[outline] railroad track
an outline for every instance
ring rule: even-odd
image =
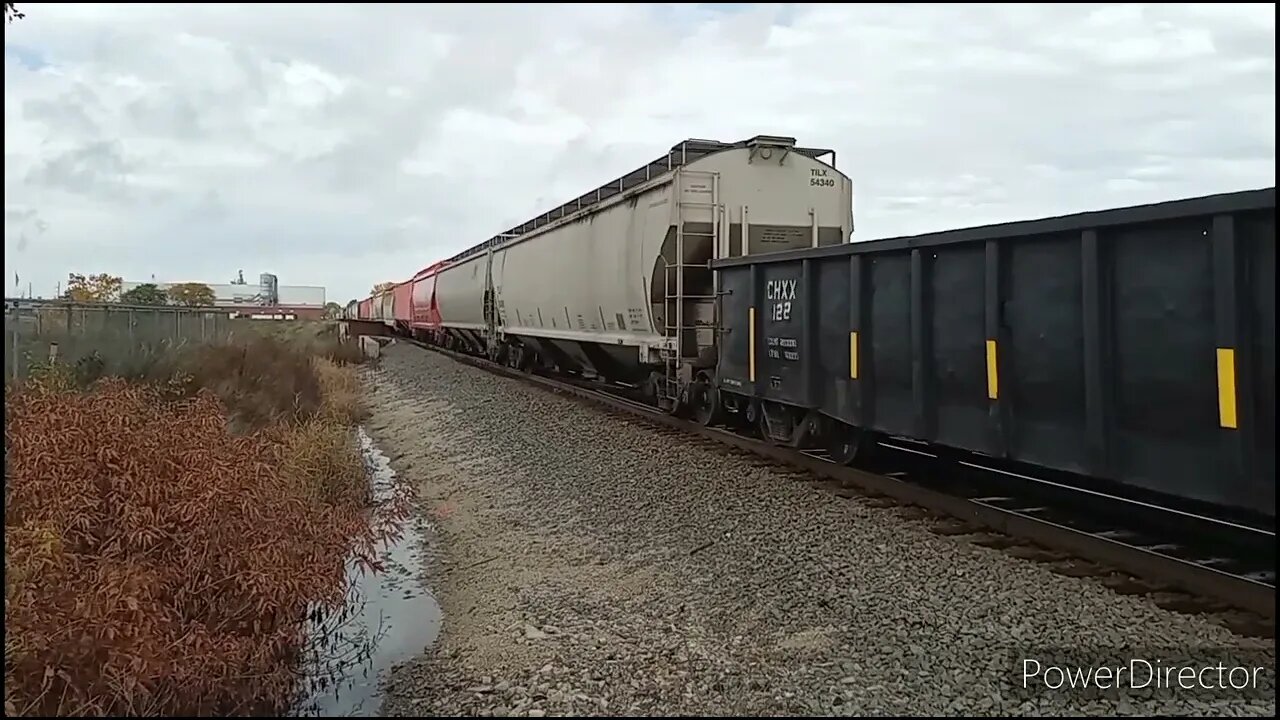
[[[1274,637],[1275,599],[1275,531],[1224,521],[1012,473],[963,460],[946,463],[931,452],[914,447],[907,441],[882,442],[875,473],[831,462],[824,452],[784,448],[722,428],[705,426],[679,418],[593,383],[523,372],[493,362],[410,339],[399,339],[498,375],[519,379],[559,394],[575,397],[616,413],[643,418],[667,434],[697,437],[704,445],[727,446],[751,453],[770,463],[801,471],[798,477],[812,477],[842,497],[863,496],[873,505],[898,508],[903,515],[935,518],[934,533],[970,537],[970,541],[1050,566],[1056,572],[1078,577],[1094,577],[1117,593],[1146,595],[1163,608],[1212,616],[1232,631],[1245,636]],[[1188,542],[1188,533],[1208,540]],[[1082,500],[1089,501],[1089,510],[1081,510]],[[1002,486],[1000,476],[1012,476]]]

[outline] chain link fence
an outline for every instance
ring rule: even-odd
[[[251,320],[232,317],[230,312],[199,308],[136,306],[113,304],[77,304],[52,301],[6,300],[5,327],[5,370],[7,379],[17,380],[26,376],[34,365],[55,361],[72,364],[94,356],[108,367],[119,368],[140,367],[149,360],[186,345],[230,340],[237,331],[242,331]]]

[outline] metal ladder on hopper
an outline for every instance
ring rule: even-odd
[[[695,359],[699,350],[696,332],[697,325],[687,323],[685,315],[686,303],[692,300],[715,300],[717,295],[692,295],[685,293],[685,269],[690,267],[707,268],[719,251],[720,218],[721,214],[720,202],[719,173],[704,171],[690,171],[681,169],[677,171],[673,183],[674,202],[673,221],[675,228],[675,263],[668,263],[664,253],[664,326],[668,341],[661,351],[664,363],[664,378],[661,391],[661,399],[667,409],[673,409],[679,399],[680,389],[679,371],[686,356],[683,350],[686,331],[694,330],[694,343],[693,354]],[[688,238],[706,239],[711,252],[705,263],[685,263],[685,245]],[[706,216],[706,223],[710,226],[708,232],[690,232],[686,230],[691,215]],[[690,201],[685,198],[689,189],[697,190],[700,183],[709,189],[710,201]],[[702,218],[694,218],[693,222],[700,222]]]
[[[483,306],[485,349],[491,359],[497,360],[499,345],[499,329],[502,325],[497,303],[497,291],[494,285],[492,269],[494,254],[493,247],[486,248]]]

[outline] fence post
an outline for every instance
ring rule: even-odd
[[[13,365],[12,376],[15,383],[18,381],[19,374],[18,335],[18,324],[19,320],[18,309],[16,305],[11,309],[7,309],[6,313],[13,313],[13,319],[9,326],[12,333],[12,357]]]

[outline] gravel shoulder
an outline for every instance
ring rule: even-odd
[[[931,524],[809,486],[748,456],[666,440],[648,428],[525,384],[498,377],[402,342],[387,347],[368,383],[373,413],[368,429],[398,473],[419,483],[421,518],[440,542],[437,551],[424,558],[422,572],[438,595],[444,618],[442,635],[426,654],[397,668],[388,679],[385,715],[650,715],[1147,714],[1274,715],[1274,641],[1237,638],[1217,624],[1161,609],[1144,598],[1116,594],[1092,580],[1066,577],[1001,552],[928,531]],[[1078,690],[1022,690],[1022,659],[1065,647],[1094,663],[1114,666],[1168,650],[1235,648],[1268,667],[1264,689],[1213,693],[1148,688],[1126,696]]]

